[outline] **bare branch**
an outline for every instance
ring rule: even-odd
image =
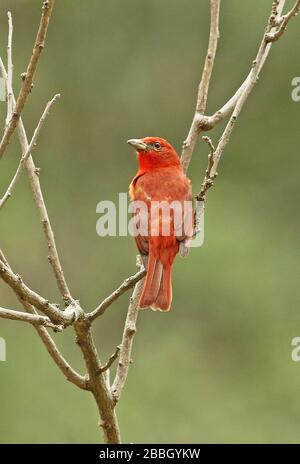
[[[12,116],[13,112],[13,107],[12,84],[13,71],[12,54],[12,44],[13,26],[11,12],[7,12],[8,18],[8,28],[9,30],[8,34],[7,57],[7,67],[8,71],[7,76],[7,84],[6,88],[7,96],[7,109],[6,126],[7,126]]]
[[[300,7],[300,0],[297,0],[295,4],[291,10],[286,14],[285,15],[278,18],[276,18],[275,25],[279,25],[280,26],[278,30],[274,32],[271,32],[266,34],[265,39],[267,43],[276,41],[282,36],[285,31],[290,20],[298,14]]]
[[[29,156],[26,163],[26,167],[36,206],[39,212],[48,246],[49,254],[48,258],[53,270],[57,283],[59,289],[66,304],[68,304],[73,300],[66,282],[58,254],[53,231],[45,204],[38,176],[38,172],[31,156]],[[37,43],[41,43],[43,42],[39,39],[44,36],[45,37],[48,24],[54,4],[54,0],[46,0],[43,4],[43,12],[39,30],[34,49],[33,54],[35,53]],[[27,152],[29,144],[22,119],[19,114],[17,121],[18,125],[18,133],[21,146],[23,153]],[[7,81],[8,76],[0,56],[0,70],[3,78]],[[16,104],[14,95],[12,91],[13,103],[15,106]],[[18,98],[19,100],[22,89],[21,90]],[[27,74],[25,79],[27,79]]]
[[[89,390],[89,384],[87,376],[82,376],[75,371],[68,363],[61,354],[52,338],[49,334],[45,327],[39,326],[34,326],[36,330],[47,350],[49,354],[55,363],[62,372],[68,381],[69,381],[80,388],[85,390]],[[27,312],[33,315],[37,313],[32,305],[25,301],[20,299],[20,301]]]
[[[113,384],[111,388],[112,394],[115,402],[118,402],[119,400],[125,384],[131,360],[131,356],[133,341],[134,336],[136,332],[136,322],[139,310],[138,305],[144,282],[144,279],[138,282],[135,286],[132,296],[131,296],[127,315],[122,339],[120,352],[118,365],[116,375]]]
[[[219,35],[219,22],[220,6],[221,0],[210,0],[211,18],[209,43],[206,57],[201,79],[198,90],[198,94],[195,114],[192,123],[189,133],[183,145],[183,149],[181,157],[181,161],[185,172],[187,171],[197,140],[199,131],[199,120],[204,113],[206,109],[207,98],[210,81],[214,63],[217,47]]]
[[[268,22],[265,33],[262,40],[256,57],[253,62],[251,70],[248,77],[238,98],[232,114],[220,139],[214,155],[214,164],[211,170],[211,175],[215,176],[220,159],[225,148],[228,142],[236,122],[245,102],[250,94],[258,79],[261,70],[270,50],[271,43],[267,42],[265,38],[273,28],[273,7]],[[286,0],[282,0],[278,3],[277,12],[280,14]]]
[[[33,192],[34,200],[40,215],[47,241],[49,253],[48,259],[52,267],[57,283],[59,289],[66,304],[69,304],[72,300],[72,298],[65,279],[57,250],[54,234],[51,225],[47,210],[45,205],[36,167],[31,156],[29,156],[26,163],[26,167],[30,182],[31,187]],[[21,147],[23,152],[26,153],[28,149],[29,145],[22,118],[20,116],[18,123],[18,133]],[[1,57],[0,58],[0,69],[2,76],[7,83],[8,76]],[[15,106],[15,98],[12,91],[13,103]]]
[[[2,250],[0,248],[0,262],[2,261],[5,265],[9,267],[8,261],[7,260]]]
[[[41,19],[32,54],[25,74],[23,80],[22,86],[17,99],[12,116],[5,129],[0,145],[0,159],[2,157],[19,120],[22,111],[24,107],[29,93],[30,93],[33,80],[39,59],[44,46],[47,31],[55,0],[44,0],[43,2]]]
[[[21,299],[27,301],[49,317],[54,323],[58,324],[62,324],[65,326],[70,325],[74,320],[75,316],[74,311],[72,307],[68,308],[64,311],[59,310],[57,306],[52,304],[47,300],[32,290],[25,284],[20,276],[14,273],[10,267],[1,260],[0,265],[0,276],[4,282],[6,282],[15,292]]]
[[[56,245],[55,238],[46,207],[43,196],[38,175],[38,171],[30,154],[26,162],[26,167],[35,203],[38,210],[43,227],[47,242],[49,254],[48,259],[52,267],[56,280],[59,289],[65,303],[70,304],[72,300],[72,296],[71,295],[65,279],[63,270],[60,261]],[[27,152],[29,145],[24,125],[21,116],[18,122],[18,134],[21,147],[23,152]],[[7,80],[7,74],[3,62],[0,56],[0,70],[4,79]],[[13,101],[15,104],[14,93],[13,95]]]
[[[27,322],[33,325],[40,325],[51,328],[57,332],[63,330],[63,326],[53,324],[48,317],[35,314],[30,314],[18,311],[8,309],[0,307],[0,318],[4,318],[12,320]]]
[[[101,372],[105,372],[106,371],[111,367],[114,362],[118,357],[120,352],[120,346],[117,346],[116,350],[115,351],[109,358],[107,362],[104,366],[101,367]]]
[[[244,104],[251,92],[259,76],[261,70],[269,53],[271,44],[266,39],[267,35],[273,30],[275,22],[278,21],[278,17],[281,13],[286,0],[278,0],[273,3],[271,12],[263,39],[260,45],[257,55],[250,72],[247,78],[236,93],[222,109],[213,116],[209,123],[213,126],[222,119],[233,111],[232,115],[222,135],[216,150],[208,137],[202,139],[210,145],[211,151],[208,161],[208,165],[200,191],[196,197],[198,201],[195,216],[195,234],[201,223],[201,216],[204,210],[204,205],[207,191],[212,185],[217,173],[217,168],[223,152],[228,142],[236,122],[237,118],[241,111]]]
[[[91,333],[90,323],[85,319],[84,312],[73,325],[77,336],[77,342],[83,354],[89,375],[89,385],[96,401],[101,419],[100,426],[103,428],[105,443],[120,443],[121,441],[120,433],[114,407],[114,402],[112,398],[110,390],[106,380],[106,372],[101,372],[101,365],[97,351]]]
[[[48,115],[53,104],[60,98],[60,94],[56,94],[52,100],[48,102],[35,130],[33,136],[29,145],[26,152],[22,155],[17,169],[15,174],[6,192],[0,201],[0,209],[11,196],[13,191],[22,172],[25,166],[27,160],[31,154],[36,145],[37,140],[38,136],[47,116]]]
[[[31,156],[29,156],[26,162],[26,167],[36,206],[39,212],[48,246],[49,254],[48,258],[53,270],[57,283],[59,289],[66,304],[68,304],[73,300],[66,282],[58,254],[53,231],[45,204],[38,176],[38,172]],[[21,116],[18,120],[18,133],[21,146],[23,153],[27,152],[29,144]],[[8,76],[3,62],[0,56],[0,70],[3,78],[7,81]],[[14,95],[12,91],[13,102],[14,106],[16,104]],[[54,1],[51,1],[51,9],[53,8]]]
[[[239,88],[231,98],[217,111],[213,115],[209,116],[196,112],[186,141],[185,140],[181,159],[185,170],[186,171],[189,165],[199,134],[203,131],[207,131],[213,129],[217,124],[225,119],[230,115],[231,115],[239,99],[251,80],[252,78],[252,67],[249,74]],[[268,43],[264,50],[258,65],[259,74],[268,56],[271,47],[271,43]],[[267,34],[274,31],[274,23],[273,18],[275,17],[274,10],[274,5],[273,3],[271,16],[269,18],[266,33]],[[280,16],[286,0],[276,0],[276,15]]]
[[[56,364],[68,380],[82,389],[87,390],[89,389],[88,377],[84,377],[79,374],[69,365],[60,352],[52,338],[49,334],[45,327],[38,325],[34,325],[34,327],[40,337],[46,348],[48,352]],[[26,312],[33,315],[37,315],[37,312],[33,306],[22,298],[14,289],[14,291],[18,299],[23,306]],[[2,251],[0,249],[0,261],[6,264],[9,269],[11,269]]]
[[[1,56],[0,57],[0,67],[1,75],[5,81],[6,85],[6,89],[7,87],[7,73],[3,62]]]
[[[216,53],[218,40],[219,36],[219,24],[220,6],[221,0],[210,0],[211,8],[211,15],[210,34],[208,48],[201,79],[199,86],[197,103],[196,107],[196,111],[202,114],[205,112],[209,87]]]
[[[199,126],[199,130],[210,130],[216,126],[219,122],[223,120],[230,115],[233,111],[235,107],[238,100],[248,84],[251,79],[252,67],[245,80],[239,88],[231,98],[216,112],[211,116],[204,116],[199,118],[198,122]],[[269,18],[267,27],[266,34],[274,30],[273,18],[281,14],[286,0],[276,0],[272,6],[272,12]],[[259,65],[259,72],[260,72],[267,58],[272,44],[268,44],[261,58]]]
[[[206,192],[213,186],[213,182],[217,174],[212,175],[212,170],[214,163],[215,148],[210,138],[206,136],[203,136],[202,139],[208,144],[210,148],[210,152],[208,156],[208,164],[203,182],[201,186],[201,190],[200,191],[196,196],[197,201],[203,201],[204,203],[206,196]]]
[[[30,155],[26,163],[26,167],[35,203],[38,210],[47,242],[48,250],[48,258],[49,262],[52,267],[56,282],[65,304],[70,304],[72,297],[64,276],[63,270],[58,253],[54,234],[43,196],[38,175],[38,172],[31,156]],[[25,152],[28,147],[28,143],[26,134],[22,119],[19,120],[19,137],[22,148]]]
[[[38,172],[31,156],[30,155],[26,163],[26,167],[30,182],[31,187],[33,194],[35,203],[38,210],[47,242],[48,250],[48,260],[53,270],[59,290],[65,303],[69,305],[72,300],[72,297],[64,276],[63,270],[58,253],[56,245],[54,233],[51,224],[50,220],[44,200],[38,176]],[[25,150],[28,145],[26,134],[23,124],[20,122],[19,136],[21,144]],[[24,143],[26,139],[26,146]]]
[[[77,341],[83,354],[89,373],[89,379],[82,378],[78,380],[78,375],[66,363],[58,351],[48,333],[43,327],[36,326],[36,330],[38,331],[50,354],[69,380],[76,384],[81,383],[80,387],[91,390],[96,401],[101,419],[101,425],[104,432],[105,442],[110,443],[120,443],[120,433],[109,386],[107,383],[107,372],[101,373],[101,365],[92,336],[89,323],[85,320],[85,316],[81,308],[78,306],[75,312],[73,306],[74,302],[66,283],[58,255],[54,236],[41,190],[38,174],[31,156],[30,155],[26,163],[26,167],[34,197],[35,203],[38,209],[48,243],[49,255],[49,260],[54,272],[59,289],[63,297],[64,301],[71,305],[62,313],[70,318],[77,334]],[[28,148],[28,142],[26,132],[21,118],[19,118],[18,127],[19,139],[24,153]],[[15,291],[18,295],[22,304],[30,308],[34,307],[29,303],[34,303],[34,301],[24,300],[24,295],[16,285]],[[7,78],[5,69],[0,59],[0,67],[3,77]],[[38,305],[39,301],[35,301],[35,306],[41,310],[46,309]],[[47,301],[41,301],[47,305]],[[74,319],[74,312],[77,314]]]
[[[136,284],[140,280],[146,275],[146,270],[142,269],[136,273],[136,274],[125,279],[121,285],[110,295],[102,301],[98,307],[93,311],[87,314],[87,319],[91,322],[104,313],[107,308],[117,299]]]
[[[34,306],[50,317],[53,322],[61,322],[64,326],[73,324],[77,337],[77,341],[83,354],[90,378],[82,378],[70,368],[60,354],[45,328],[40,326],[35,326],[46,346],[50,354],[69,380],[83,388],[91,390],[98,407],[106,443],[120,443],[121,439],[115,411],[115,405],[111,393],[106,370],[101,372],[102,368],[91,333],[90,323],[86,319],[84,312],[71,295],[65,280],[62,268],[57,251],[54,236],[43,197],[38,176],[39,175],[32,158],[30,154],[26,162],[26,167],[34,197],[35,203],[38,209],[48,244],[49,254],[48,258],[53,269],[59,289],[66,304],[70,305],[63,312],[27,287],[18,276],[14,274],[1,251],[0,275],[11,287],[17,295],[26,310],[31,313],[35,311]],[[23,154],[28,151],[28,140],[20,113],[16,114],[18,109],[19,95],[15,111],[2,140],[0,147],[4,145],[3,152],[9,141],[11,134],[8,130],[14,130],[15,120],[17,120],[19,137]],[[0,59],[0,67],[3,77],[7,79],[6,69]],[[53,6],[54,1],[46,0],[43,7]],[[29,74],[27,70],[24,82],[28,81]],[[114,359],[110,359],[107,363],[112,363]]]

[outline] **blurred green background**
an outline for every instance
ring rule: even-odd
[[[204,247],[193,249],[187,260],[178,259],[175,265],[173,283],[173,309],[169,314],[140,312],[129,378],[117,411],[124,441],[137,443],[258,442],[298,442],[300,429],[300,365],[291,360],[291,339],[300,334],[299,287],[300,255],[299,123],[300,105],[291,100],[291,79],[300,74],[299,41],[299,21],[299,17],[290,24],[285,35],[273,48],[256,87],[245,107],[219,167],[219,177],[208,197]],[[179,151],[191,122],[209,31],[209,2],[205,0],[110,0],[65,0],[56,2],[45,49],[39,64],[34,86],[23,115],[28,134],[32,134],[46,102],[57,92],[63,94],[42,131],[34,157],[41,170],[41,181],[70,287],[85,309],[90,311],[127,276],[135,272],[135,244],[131,237],[100,238],[96,234],[96,204],[103,199],[117,201],[119,192],[125,192],[136,170],[136,159],[125,142],[128,138],[158,135],[169,139]],[[0,362],[0,442],[96,443],[102,438],[97,427],[98,417],[93,398],[66,382],[48,355],[33,328],[24,324],[0,320],[0,336],[6,338],[7,362]],[[213,112],[229,98],[247,74],[260,42],[269,13],[271,0],[254,0],[250,2],[222,1],[220,30],[221,35],[209,97],[208,113]],[[0,243],[14,268],[35,289],[53,301],[60,301],[47,260],[47,250],[27,180],[24,174],[12,198],[0,214]],[[14,88],[19,91],[21,73],[26,69],[39,21],[41,0],[2,0],[0,11],[0,49],[2,57],[6,59],[7,9],[12,11],[14,22]],[[94,334],[102,359],[106,359],[120,342],[129,294],[125,294],[95,325]],[[0,180],[2,194],[20,158],[20,149],[15,136],[1,164]],[[195,192],[199,189],[206,163],[207,146],[199,141],[189,172]],[[64,334],[56,336],[57,343],[67,358],[83,373],[83,364],[69,328]],[[0,281],[1,307],[19,308],[11,291]],[[217,142],[222,126],[208,134]],[[0,103],[2,125],[5,117],[5,103]]]

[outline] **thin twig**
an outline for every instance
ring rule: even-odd
[[[7,56],[7,71],[8,69],[7,78],[7,84],[6,88],[7,96],[7,109],[6,126],[7,126],[12,116],[13,112],[13,108],[12,83],[13,73],[12,50],[12,43],[13,29],[12,16],[10,10],[7,14],[8,18],[8,33]]]
[[[218,173],[212,175],[212,169],[214,162],[215,148],[211,140],[208,136],[203,136],[202,140],[207,143],[210,149],[210,152],[208,156],[208,162],[207,167],[203,181],[199,193],[195,196],[196,200],[194,220],[194,227],[193,238],[202,231],[202,217],[204,213],[206,197],[207,191],[214,185],[214,181]]]
[[[1,261],[7,266],[9,266],[8,262],[2,250],[0,248],[0,263]]]
[[[273,28],[273,23],[272,19],[273,15],[273,7],[266,27],[266,29],[256,57],[253,62],[249,77],[238,99],[233,112],[218,143],[214,156],[214,163],[211,172],[212,177],[216,174],[219,162],[230,137],[239,115],[243,107],[243,106],[254,87],[259,77],[260,72],[270,50],[271,42],[267,42],[265,39]],[[277,10],[278,12],[282,11],[285,1],[286,0],[281,0],[278,5]]]
[[[211,151],[209,158],[208,165],[200,191],[196,197],[197,201],[195,216],[195,236],[201,229],[201,217],[204,211],[207,190],[213,185],[213,182],[217,175],[217,170],[220,159],[228,142],[236,122],[238,116],[246,100],[250,94],[258,78],[260,72],[265,62],[272,44],[266,41],[266,36],[274,30],[274,20],[280,16],[286,0],[276,0],[272,5],[272,9],[267,24],[265,33],[260,45],[256,58],[246,79],[232,98],[213,116],[206,119],[207,126],[202,126],[206,129],[210,129],[227,116],[232,113],[228,123],[220,139],[216,149],[214,147],[209,138],[202,138],[210,145]]]
[[[196,112],[192,122],[188,137],[184,143],[181,160],[185,170],[186,171],[191,160],[198,137],[202,131],[207,131],[212,129],[219,123],[231,115],[239,99],[251,80],[252,76],[252,68],[244,81],[232,97],[219,109],[213,115],[209,116]],[[272,13],[269,19],[268,24],[267,33],[275,31],[272,18],[274,17],[274,8],[276,5],[276,12],[277,16],[281,15],[286,0],[278,0],[272,6]],[[258,64],[258,71],[260,72],[268,56],[271,47],[271,43],[268,43],[266,47],[259,63]]]
[[[207,143],[210,148],[210,152],[208,156],[208,162],[207,167],[203,181],[199,193],[195,196],[196,200],[194,220],[194,227],[193,238],[202,231],[202,219],[204,212],[205,207],[206,195],[207,191],[213,186],[217,173],[214,175],[211,173],[214,161],[215,148],[211,140],[208,136],[203,136],[202,140]]]
[[[297,15],[300,9],[300,0],[297,0],[295,4],[291,10],[286,14],[276,19],[275,24],[276,24],[280,26],[277,31],[273,32],[267,33],[265,37],[266,42],[274,42],[278,40],[283,34],[285,31],[290,20]]]
[[[28,287],[23,281],[21,277],[13,272],[10,266],[8,266],[5,262],[1,260],[0,265],[0,278],[5,282],[18,294],[20,298],[27,301],[49,317],[51,321],[57,324],[61,324],[65,326],[69,325],[73,322],[75,317],[73,308],[71,306],[64,311],[59,310],[57,306],[52,304],[46,299]]]
[[[146,275],[146,270],[142,269],[135,274],[125,279],[121,285],[110,295],[102,301],[98,307],[93,311],[87,314],[87,319],[91,322],[104,313],[107,308],[117,299],[136,284],[140,280]]]
[[[67,362],[61,354],[52,338],[45,327],[38,325],[34,325],[34,327],[40,337],[48,352],[51,357],[55,363],[59,368],[68,380],[82,389],[86,390],[90,389],[89,388],[88,376],[82,376],[75,371]],[[33,315],[37,315],[37,312],[33,306],[22,298],[14,289],[15,294],[27,313]],[[9,269],[11,269],[6,258],[0,249],[0,261],[6,264]]]
[[[199,127],[203,130],[209,130],[213,129],[216,125],[227,117],[232,114],[238,100],[248,84],[251,79],[252,67],[246,78],[239,88],[231,98],[217,111],[211,116],[204,116],[199,122]],[[272,6],[272,12],[269,18],[268,23],[267,30],[273,31],[274,27],[272,19],[275,15],[280,16],[285,4],[285,0],[276,0]],[[271,48],[271,44],[268,44],[263,55],[259,64],[259,72],[260,72],[267,58]]]
[[[64,274],[58,253],[53,230],[44,200],[38,175],[38,171],[31,156],[29,156],[26,162],[26,167],[35,203],[39,213],[45,235],[47,240],[48,250],[48,258],[53,270],[59,290],[65,303],[66,304],[70,304],[73,299],[65,279]],[[22,151],[27,152],[29,145],[24,125],[21,116],[18,122],[18,135]],[[2,76],[6,81],[7,75],[3,62],[0,56],[0,69]],[[13,100],[15,104],[14,93],[13,95]]]
[[[14,109],[14,111],[10,120],[5,129],[0,145],[0,159],[1,159],[16,127],[28,96],[31,90],[33,80],[39,59],[44,46],[47,31],[55,0],[44,0],[43,2],[41,19],[32,54],[26,72],[23,77],[22,87],[21,87]]]
[[[119,400],[122,392],[125,385],[131,360],[131,356],[133,341],[134,336],[136,332],[136,323],[139,309],[138,305],[141,293],[143,288],[144,282],[144,278],[135,285],[135,287],[132,296],[131,296],[127,315],[122,339],[120,352],[118,365],[116,375],[111,389],[114,400],[117,403]]]
[[[2,60],[1,55],[0,57],[0,69],[1,75],[5,81],[6,87],[7,89],[7,82],[8,76],[6,70],[6,69]]]
[[[201,119],[206,109],[207,98],[210,81],[214,63],[217,47],[219,35],[219,24],[220,6],[221,0],[210,0],[211,21],[210,24],[210,34],[207,52],[201,79],[199,86],[195,114],[187,137],[183,145],[183,149],[181,157],[181,162],[184,170],[186,173],[198,138],[199,130],[199,119]]]
[[[52,100],[48,102],[35,130],[33,136],[29,145],[26,152],[22,155],[17,169],[15,174],[6,192],[0,201],[0,209],[11,196],[13,191],[22,172],[25,166],[27,160],[31,154],[36,145],[38,136],[47,116],[49,113],[53,104],[60,98],[60,94],[56,94]]]
[[[100,372],[104,372],[108,370],[112,365],[117,358],[118,358],[120,351],[120,346],[117,346],[117,347],[115,351],[109,358],[105,365],[101,367],[101,368]]]
[[[48,252],[48,260],[52,268],[59,290],[66,305],[70,304],[73,300],[65,278],[63,269],[60,260],[57,249],[54,233],[47,210],[44,199],[38,175],[38,171],[31,156],[30,155],[26,163],[26,167],[35,203],[38,210],[47,242]],[[26,151],[28,144],[26,133],[22,122],[20,119],[19,128],[19,137],[22,148]]]
[[[41,339],[49,354],[55,363],[62,372],[68,381],[69,381],[80,388],[84,390],[89,390],[89,385],[88,376],[83,376],[77,373],[69,364],[62,355],[58,349],[54,341],[50,335],[45,327],[39,326],[34,326],[34,327]],[[36,314],[34,307],[27,302],[20,299],[20,301],[26,311],[31,314]]]
[[[208,156],[208,163],[203,182],[200,191],[196,196],[197,201],[205,201],[207,191],[213,186],[213,182],[217,174],[212,175],[212,170],[214,162],[215,148],[211,140],[208,136],[203,136],[202,139],[208,144],[210,148],[210,152]]]
[[[0,307],[0,318],[4,318],[12,320],[27,322],[33,325],[40,325],[51,328],[55,331],[58,332],[63,330],[63,326],[59,325],[53,324],[48,317],[35,314],[30,314],[22,312],[4,308]]]
[[[203,115],[206,109],[208,93],[216,53],[219,36],[219,22],[220,8],[221,0],[210,0],[211,8],[211,15],[210,32],[208,48],[201,79],[199,86],[197,102],[196,107],[196,111]]]

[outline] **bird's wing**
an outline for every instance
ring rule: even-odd
[[[133,217],[135,234],[135,239],[137,247],[141,255],[148,255],[149,251],[149,236],[148,232],[149,222],[149,216],[150,200],[145,188],[142,182],[140,182],[144,174],[136,176],[133,180],[130,186],[130,195],[131,199],[135,202],[133,213]],[[141,203],[139,206],[139,201]]]
[[[180,255],[183,257],[187,256],[190,247],[190,243],[193,235],[194,221],[193,200],[191,186],[189,180],[185,185],[183,194],[182,207],[182,217],[181,215],[182,222],[176,223],[174,225],[174,231],[177,239],[180,243],[179,250]]]

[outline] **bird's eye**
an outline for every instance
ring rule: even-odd
[[[161,146],[160,142],[155,142],[154,144],[154,148],[158,150],[162,149],[161,148]]]

